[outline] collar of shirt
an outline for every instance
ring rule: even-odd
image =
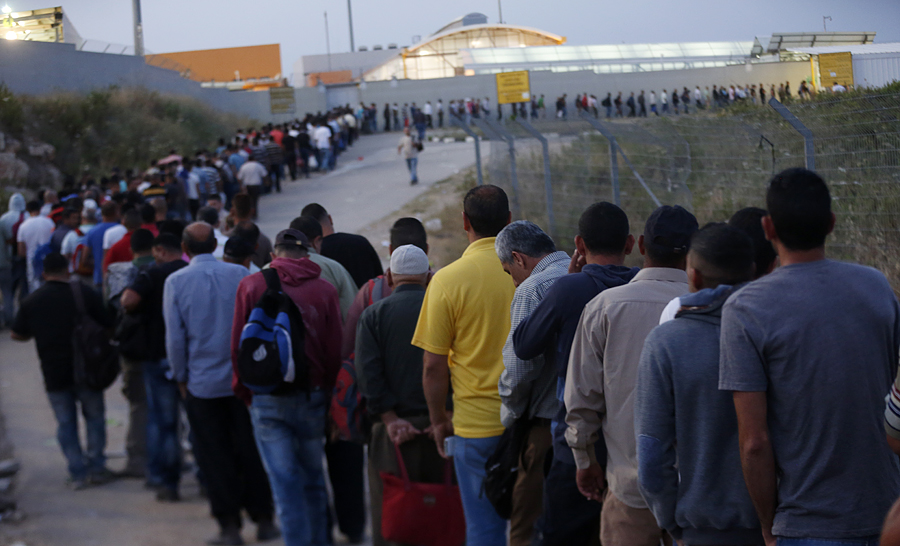
[[[539,261],[533,269],[530,275],[535,275],[541,273],[555,263],[561,261],[570,261],[570,257],[563,251],[557,251],[549,254]]]
[[[635,277],[628,284],[643,281],[654,281],[675,282],[688,283],[686,271],[678,269],[659,267],[642,268]]]
[[[193,256],[188,264],[192,266],[196,264],[200,264],[206,262],[217,262],[216,258],[211,254],[198,254],[200,255]]]
[[[496,237],[484,237],[473,242],[467,247],[462,256],[464,257],[469,256],[477,252],[483,252],[487,251],[494,252],[494,246]]]
[[[398,286],[394,288],[393,292],[394,294],[404,292],[420,291],[423,292],[425,291],[425,287],[419,284],[404,284]]]

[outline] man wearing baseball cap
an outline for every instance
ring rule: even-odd
[[[282,291],[297,305],[303,318],[305,333],[304,345],[308,372],[308,390],[288,387],[267,395],[252,395],[241,382],[236,365],[241,335],[252,310],[268,287],[263,271],[244,277],[237,290],[231,346],[234,374],[232,386],[236,395],[249,404],[257,444],[268,474],[282,527],[286,545],[323,544],[327,543],[327,494],[324,481],[322,432],[325,428],[327,401],[341,364],[340,355],[342,320],[336,288],[320,278],[321,268],[309,259],[310,242],[304,233],[294,229],[286,229],[276,235],[270,268],[277,272]]]
[[[430,424],[422,381],[423,367],[423,350],[411,344],[424,298],[429,272],[429,262],[424,250],[410,243],[394,249],[387,275],[394,290],[390,296],[367,307],[360,317],[356,334],[355,364],[358,372],[360,390],[366,398],[370,415],[376,418],[369,443],[369,481],[374,545],[387,544],[381,534],[382,496],[383,488],[379,472],[399,473],[394,446],[398,446],[412,481],[438,483],[442,481],[445,464],[434,443],[425,432]]]
[[[695,216],[679,206],[662,206],[652,213],[638,242],[639,249],[644,258],[643,268],[628,284],[603,291],[584,308],[571,350],[565,392],[567,436],[577,467],[576,481],[579,489],[587,498],[602,502],[600,540],[605,546],[656,546],[664,534],[644,500],[637,482],[638,471],[634,425],[634,395],[639,361],[646,337],[659,322],[661,313],[670,300],[687,292],[686,260],[691,237],[698,227]],[[607,461],[597,461],[593,447],[601,430],[607,445]]]

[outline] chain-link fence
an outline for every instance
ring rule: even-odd
[[[785,106],[785,115],[769,105],[742,106],[731,111],[713,113],[695,108],[687,115],[640,118],[608,119],[569,111],[567,120],[555,118],[476,119],[471,129],[493,142],[484,159],[484,181],[504,188],[510,195],[515,219],[531,219],[551,233],[560,247],[571,251],[580,213],[590,204],[601,199],[619,203],[631,219],[633,234],[642,232],[644,220],[658,204],[680,204],[693,212],[701,223],[727,220],[735,211],[748,206],[764,207],[765,187],[773,174],[788,167],[811,165],[830,183],[838,226],[829,241],[830,256],[877,267],[889,277],[896,290],[900,291],[900,94],[846,97],[829,101],[796,102]]]

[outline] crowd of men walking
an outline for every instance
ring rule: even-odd
[[[701,228],[692,213],[676,205],[656,208],[635,239],[627,213],[606,201],[590,205],[579,218],[573,256],[566,254],[536,223],[512,220],[506,193],[494,185],[476,186],[463,198],[461,223],[470,244],[459,259],[434,273],[429,266],[427,234],[419,219],[403,217],[391,226],[388,271],[365,237],[335,231],[331,217],[321,205],[309,204],[270,241],[253,222],[255,203],[249,191],[218,197],[212,185],[201,208],[171,211],[165,172],[120,193],[89,188],[62,197],[46,192],[42,203],[14,195],[0,225],[4,241],[0,273],[27,256],[28,291],[14,316],[5,272],[3,298],[13,339],[35,341],[72,488],[81,489],[121,477],[142,477],[162,502],[178,502],[182,467],[180,411],[186,411],[197,474],[220,530],[210,544],[241,544],[242,511],[256,524],[260,542],[283,534],[287,545],[329,544],[333,518],[352,544],[364,540],[367,515],[375,544],[407,542],[417,514],[390,510],[391,477],[457,488],[467,544],[649,546],[674,540],[684,545],[784,545],[877,544],[886,517],[900,490],[900,378],[894,388],[900,345],[900,306],[885,276],[872,268],[825,259],[825,243],[835,224],[828,185],[815,172],[792,168],[772,177],[766,192],[767,210],[750,208]],[[92,357],[75,342],[89,323],[116,330],[125,390],[131,409],[127,466],[118,474],[106,468],[103,387],[93,382]],[[78,438],[78,408],[87,424],[87,450]],[[235,145],[226,142],[217,160],[230,165]],[[366,510],[363,466],[367,463],[371,511]],[[641,254],[641,268],[624,266],[633,252]],[[446,483],[450,458],[454,486]]]

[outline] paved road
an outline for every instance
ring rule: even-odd
[[[40,371],[33,343],[15,343],[4,330],[0,336],[0,408],[5,416],[9,434],[22,468],[19,475],[17,497],[20,507],[27,515],[26,521],[16,525],[0,523],[0,546],[20,542],[28,546],[160,546],[200,544],[216,532],[216,525],[210,517],[206,501],[199,497],[194,477],[186,475],[182,491],[184,501],[177,504],[158,504],[138,480],[125,480],[75,493],[65,488],[66,471],[64,461],[55,440],[55,422],[44,392]],[[335,172],[286,185],[282,194],[263,196],[261,203],[261,229],[272,237],[296,216],[305,204],[318,201],[330,211],[339,230],[352,232],[394,211],[436,182],[471,164],[474,160],[472,144],[428,144],[420,159],[420,185],[409,187],[405,164],[396,154],[397,134],[366,137],[339,159],[339,167]],[[127,408],[118,383],[106,392],[110,462],[112,468],[121,469]],[[247,544],[255,543],[255,526],[247,525],[244,534]],[[278,546],[283,542],[268,543]]]
[[[273,238],[278,231],[286,228],[306,204],[317,202],[328,210],[338,231],[354,232],[396,210],[437,182],[474,163],[474,152],[472,143],[426,143],[424,151],[419,156],[419,185],[410,187],[406,163],[397,153],[396,148],[399,137],[397,133],[365,137],[339,157],[337,170],[327,174],[313,174],[311,178],[283,184],[283,193],[261,197],[259,226],[264,233]]]

